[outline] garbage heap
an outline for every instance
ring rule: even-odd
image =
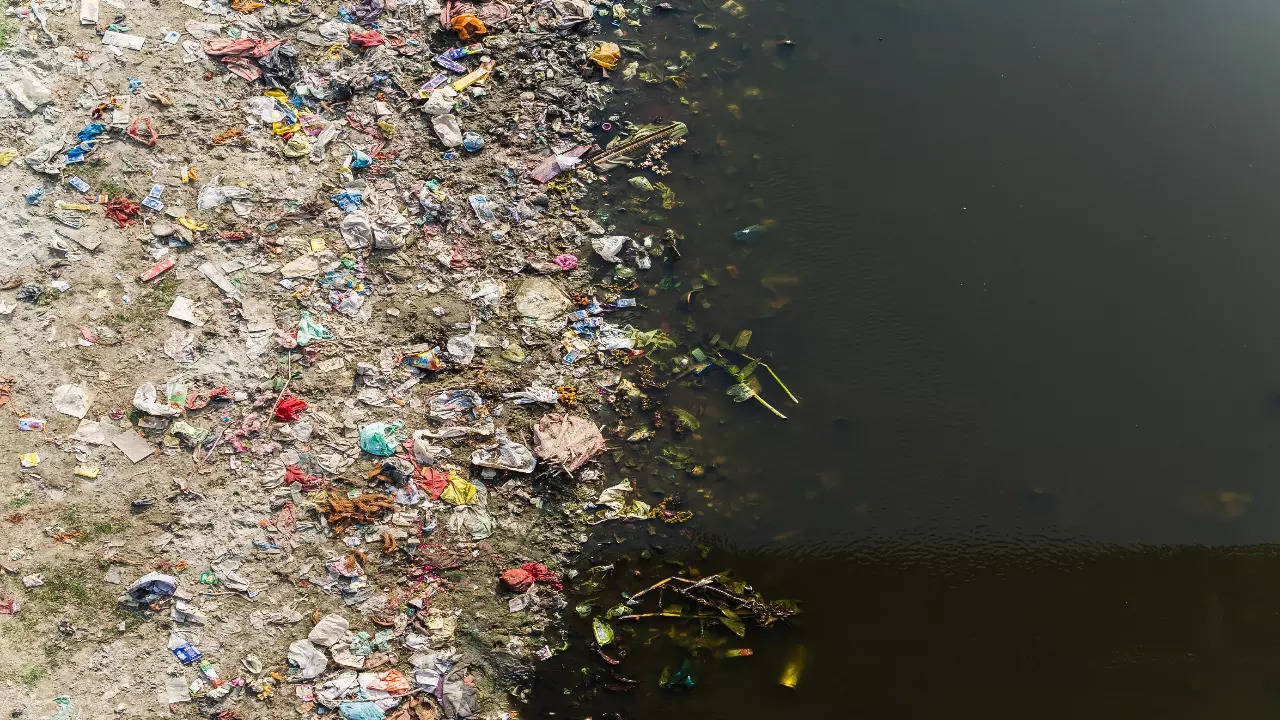
[[[335,711],[345,718],[499,717],[529,685],[531,665],[564,646],[556,625],[565,570],[580,548],[587,519],[644,518],[648,506],[599,464],[607,441],[590,414],[604,397],[640,394],[627,369],[656,334],[642,329],[635,277],[667,252],[664,240],[616,235],[580,207],[609,169],[628,164],[664,173],[662,153],[681,142],[683,124],[631,125],[614,118],[610,145],[599,126],[620,48],[596,37],[635,22],[642,9],[572,0],[363,0],[346,3],[239,0],[39,0],[14,11],[0,64],[0,173],[18,193],[1,211],[5,335],[3,399],[26,425],[2,431],[15,456],[4,492],[36,494],[35,518],[16,520],[7,571],[87,584],[83,612],[98,613],[99,626],[69,627],[59,645],[76,661],[28,683],[28,697],[99,717],[108,712],[240,717]],[[10,620],[46,630],[67,607],[42,609],[37,588],[9,599]],[[120,520],[122,530],[73,528],[67,508]]]

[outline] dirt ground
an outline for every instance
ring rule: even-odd
[[[561,572],[581,547],[585,509],[607,483],[591,466],[571,479],[542,462],[533,474],[487,470],[467,462],[491,437],[464,435],[438,441],[453,453],[439,464],[485,486],[494,532],[480,541],[450,523],[460,510],[436,499],[397,508],[361,528],[336,533],[319,510],[331,499],[390,492],[376,473],[383,460],[359,450],[358,429],[376,421],[404,420],[404,432],[429,426],[429,399],[446,389],[476,388],[500,431],[529,448],[536,419],[552,411],[587,415],[585,403],[612,391],[620,368],[608,351],[566,364],[562,337],[571,294],[590,291],[587,269],[565,271],[549,261],[567,252],[584,257],[603,228],[575,205],[591,174],[548,190],[524,174],[552,150],[582,141],[580,122],[604,93],[575,73],[594,43],[574,33],[530,32],[555,27],[545,3],[509,3],[517,14],[494,30],[490,50],[500,69],[482,91],[460,95],[462,124],[488,139],[484,151],[447,158],[420,103],[394,88],[416,88],[439,71],[429,59],[458,40],[407,5],[380,18],[381,33],[413,40],[404,52],[320,40],[316,27],[336,16],[337,4],[270,5],[251,14],[207,15],[199,2],[102,0],[99,27],[115,22],[146,39],[142,51],[104,47],[93,25],[79,24],[79,3],[46,3],[48,38],[35,18],[9,18],[0,81],[7,89],[30,71],[50,89],[50,100],[29,112],[8,92],[0,103],[0,141],[19,156],[0,170],[7,201],[0,210],[0,373],[11,392],[0,412],[0,594],[16,603],[16,612],[0,615],[0,713],[52,718],[62,695],[85,717],[196,715],[261,718],[311,711],[310,683],[292,682],[286,650],[323,616],[337,612],[358,632],[396,631],[375,667],[410,669],[412,654],[457,650],[484,718],[509,711],[537,655],[561,645],[554,618],[564,601],[550,587],[515,596],[497,583],[500,572],[531,560]],[[183,43],[232,26],[257,37],[295,38],[304,79],[348,83],[350,99],[319,101],[304,113],[320,125],[347,120],[318,162],[284,155],[285,141],[247,105],[265,89],[230,73],[203,51],[185,63]],[[329,199],[345,186],[364,186],[365,208],[398,231],[399,248],[350,248],[339,228],[345,214]],[[51,141],[67,148],[110,98],[101,122],[108,126],[85,161],[43,175],[22,159]],[[513,309],[532,278],[564,287],[558,330],[545,332]],[[87,201],[67,182],[74,175],[98,193],[139,201],[159,184],[164,211],[143,209],[122,228]],[[443,371],[414,372],[401,357],[467,334],[475,322],[481,347],[469,364],[446,352]],[[189,402],[178,417],[156,417],[134,406],[138,388],[184,381]],[[153,570],[178,578],[177,594],[141,610],[117,602],[131,582]],[[169,650],[173,632],[185,633],[232,688],[223,698]],[[523,199],[541,212],[537,220],[476,222],[467,198],[479,191],[504,208]],[[578,401],[516,405],[501,396],[532,386],[574,386]],[[55,387],[76,385],[92,396],[83,422],[54,408]],[[211,184],[248,190],[242,201],[199,210],[198,193]],[[305,311],[333,335],[302,347],[287,347]],[[280,399],[292,395],[309,404],[296,422],[270,419]],[[358,558],[364,586],[352,590],[327,565]],[[124,133],[134,118],[149,118],[159,136],[153,148]],[[371,289],[355,313],[335,312],[333,299],[361,286]],[[154,453],[134,464],[112,440],[128,433]],[[316,262],[310,275],[283,279],[280,269],[302,256]],[[370,169],[341,175],[354,149],[375,157]],[[282,481],[290,464],[317,478],[318,489]],[[191,301],[195,324],[166,315],[179,297]],[[193,697],[171,706],[173,679],[198,686]],[[209,434],[193,444],[174,435],[178,421]],[[147,282],[139,274],[166,256],[176,266]],[[419,202],[427,180],[437,181],[435,214]],[[198,610],[204,623],[184,622],[174,614],[178,602]],[[227,395],[199,408],[193,398],[225,386]],[[538,62],[515,61],[516,48],[537,48]],[[43,430],[19,430],[24,415],[45,420]],[[419,648],[403,646],[407,632],[426,636]],[[35,205],[23,200],[33,186],[44,190]],[[307,17],[299,25],[280,18],[291,11]],[[221,290],[201,266],[227,279]],[[38,465],[21,466],[26,453],[38,453]]]

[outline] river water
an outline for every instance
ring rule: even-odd
[[[650,625],[622,641],[628,656],[615,671],[638,682],[629,694],[603,690],[610,668],[584,647],[587,625],[570,611],[578,640],[541,669],[531,715],[705,718],[1019,716],[1274,717],[1280,704],[1280,555],[1276,548],[1280,469],[1280,131],[1279,4],[1257,0],[1078,0],[845,0],[741,1],[745,15],[677,0],[678,12],[646,18],[625,36],[662,61],[690,53],[682,88],[624,83],[617,99],[630,118],[684,119],[692,132],[666,180],[682,203],[648,230],[674,225],[686,234],[681,262],[653,272],[681,285],[644,299],[678,339],[693,345],[744,329],[802,403],[795,405],[766,380],[763,394],[790,419],[727,398],[724,374],[707,373],[701,387],[672,386],[671,401],[701,418],[697,436],[654,441],[691,445],[714,466],[702,479],[667,468],[622,467],[644,488],[677,488],[695,517],[684,525],[601,527],[582,565],[617,563],[605,605],[678,569],[731,570],[770,597],[793,597],[806,612],[784,627],[747,633],[753,657],[725,660],[686,651]],[[680,692],[658,687],[660,669],[690,659],[698,687]],[[806,649],[806,667],[795,690],[778,686],[781,669],[798,646]],[[733,230],[764,221],[769,231],[744,245]],[[705,277],[714,281],[685,309],[680,300]],[[625,197],[627,173],[614,172],[610,188]],[[717,29],[695,33],[694,12]],[[613,219],[644,233],[644,218]]]

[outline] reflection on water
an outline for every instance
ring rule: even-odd
[[[633,119],[685,120],[691,133],[664,180],[683,204],[652,219],[635,212],[614,220],[653,233],[670,223],[687,235],[667,289],[648,299],[674,336],[693,344],[751,329],[751,342],[802,400],[782,423],[758,405],[731,403],[728,376],[711,373],[698,388],[672,388],[672,401],[700,419],[697,437],[684,438],[713,468],[699,481],[669,467],[625,468],[645,488],[679,485],[696,518],[685,526],[603,528],[586,565],[619,562],[611,592],[639,589],[683,563],[708,572],[730,567],[772,597],[794,597],[807,613],[786,629],[748,634],[754,656],[729,660],[692,655],[697,688],[679,693],[656,687],[661,669],[692,657],[657,625],[623,641],[630,653],[619,671],[640,682],[628,696],[593,691],[610,668],[579,647],[546,664],[534,709],[576,715],[774,717],[782,713],[938,716],[945,713],[1141,716],[1264,715],[1280,704],[1270,679],[1280,619],[1273,609],[1280,569],[1272,549],[1211,549],[1274,541],[1280,515],[1280,282],[1280,203],[1279,63],[1280,5],[1259,0],[1053,3],[1046,0],[745,2],[742,18],[677,0],[682,11],[650,18],[625,38],[648,49],[647,72],[676,77],[683,87],[619,83]],[[777,686],[789,652],[809,648],[796,690]],[[689,8],[695,5],[714,30],[696,33]],[[627,195],[626,173],[614,171],[613,192]]]

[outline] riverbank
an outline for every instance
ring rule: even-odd
[[[668,255],[664,237],[626,241],[586,209],[608,164],[592,162],[609,139],[646,137],[616,117],[609,132],[594,123],[611,90],[601,77],[599,21],[622,27],[634,19],[577,2],[485,4],[471,9],[486,32],[464,19],[461,34],[428,3],[374,2],[356,5],[61,3],[19,14],[8,40],[0,130],[10,161],[0,172],[14,196],[4,212],[3,348],[6,462],[0,488],[6,534],[0,627],[0,710],[49,715],[56,696],[82,714],[245,716],[326,708],[348,717],[502,717],[528,689],[531,665],[562,648],[560,587],[591,522],[640,513],[637,496],[597,460],[605,446],[597,410],[622,404],[658,410],[647,396],[644,354],[666,338],[645,327],[636,276]],[[668,132],[627,152],[642,169],[663,170],[657,154],[680,142]],[[523,567],[530,582],[499,582],[503,573]],[[608,432],[611,445],[632,433],[619,423]]]

